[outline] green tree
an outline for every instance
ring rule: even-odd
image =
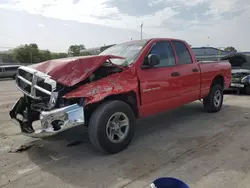
[[[51,53],[51,59],[56,59],[65,58],[69,55],[66,53]]]
[[[0,55],[0,62],[7,63],[16,63],[17,62],[14,58],[13,54],[10,52],[5,52],[1,54]]]
[[[39,53],[39,58],[41,62],[46,61],[52,59],[52,55],[50,51],[48,50],[40,50]]]
[[[40,62],[39,52],[39,48],[38,48],[37,44],[25,44],[27,45],[22,45],[14,49],[13,54],[15,60],[21,63],[36,63]]]
[[[68,54],[66,53],[58,53],[58,58],[64,58],[68,57]]]
[[[68,53],[73,56],[79,56],[81,54],[81,50],[84,50],[85,48],[86,47],[82,44],[80,45],[71,45],[68,50]]]
[[[224,51],[231,52],[237,52],[237,51],[234,47],[230,46],[228,48],[227,46],[224,50]]]
[[[81,51],[80,56],[86,56],[93,55],[89,52],[82,52]]]
[[[69,55],[66,53],[52,53],[48,50],[39,50],[38,45],[36,44],[27,44],[16,47],[15,50],[14,48],[12,55],[11,54],[13,61],[15,62],[31,64],[33,63],[37,63],[53,59],[65,58]],[[0,60],[4,58],[1,55],[0,54]],[[4,56],[5,60],[7,57]],[[8,57],[9,60],[11,57]]]

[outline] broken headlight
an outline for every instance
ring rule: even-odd
[[[243,83],[250,83],[250,75],[243,77],[241,81]]]

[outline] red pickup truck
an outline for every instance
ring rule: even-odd
[[[194,101],[203,99],[204,109],[209,112],[218,112],[221,108],[223,101],[223,90],[229,87],[231,80],[231,66],[228,61],[214,62],[197,62],[189,45],[184,41],[176,39],[159,38],[145,40],[131,41],[113,46],[96,56],[73,57],[69,58],[52,60],[29,66],[19,67],[16,78],[16,87],[25,94],[16,102],[10,112],[10,117],[18,122],[22,133],[28,136],[40,138],[52,136],[66,130],[79,125],[84,125],[88,128],[88,132],[91,143],[99,150],[106,153],[116,153],[125,149],[131,141],[135,131],[136,118],[140,118],[176,108],[180,106]],[[32,125],[36,121],[40,121],[41,127],[35,130]]]

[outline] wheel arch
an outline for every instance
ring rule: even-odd
[[[138,102],[136,97],[136,93],[134,91],[130,91],[125,93],[115,95],[111,95],[107,97],[106,96],[102,102],[110,100],[120,100],[124,102],[129,105],[132,109],[136,117],[138,117],[139,113],[138,106]]]
[[[210,89],[213,85],[217,84],[221,85],[224,90],[224,78],[221,74],[219,75],[218,75],[215,77],[214,78],[211,83]]]
[[[122,101],[130,106],[133,111],[136,118],[139,117],[139,112],[138,103],[137,99],[136,94],[134,91],[131,91],[123,93],[119,94],[116,94],[110,95],[101,100],[94,103],[91,103],[86,106],[86,117],[87,121],[88,121],[91,115],[98,106],[107,101],[116,100]]]

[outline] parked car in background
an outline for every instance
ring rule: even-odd
[[[231,54],[221,58],[223,60],[228,60],[230,63],[232,67],[232,81],[228,90],[236,90],[238,93],[243,92],[248,95],[250,95],[250,57],[244,54],[240,53],[234,53],[232,54]]]
[[[223,103],[223,90],[229,87],[231,80],[231,64],[227,61],[197,62],[190,46],[184,41],[176,39],[155,38],[136,41],[131,41],[113,46],[105,50],[101,54],[94,56],[73,57],[69,58],[52,60],[25,67],[19,67],[16,80],[17,86],[24,94],[16,103],[9,113],[11,118],[17,121],[23,134],[32,137],[42,138],[55,135],[61,132],[76,126],[84,125],[88,128],[88,132],[91,143],[99,150],[106,153],[117,153],[126,148],[132,140],[135,130],[136,118],[142,118],[179,107],[185,104],[202,99],[204,108],[208,112],[219,112]],[[33,129],[32,123],[38,119],[41,123],[41,128]]]
[[[11,78],[15,79],[18,67],[20,67],[20,65],[0,65],[0,78]]]

